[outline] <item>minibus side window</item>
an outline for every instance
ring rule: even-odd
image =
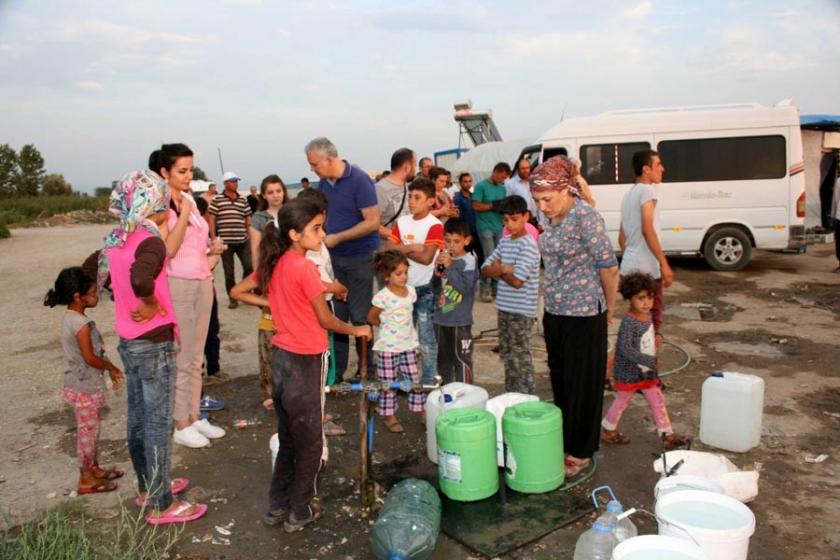
[[[561,155],[566,156],[568,155],[567,149],[564,147],[558,147],[556,148],[545,148],[544,151],[542,160],[545,161],[555,156]]]
[[[785,138],[781,135],[766,136],[740,137],[662,141],[657,147],[665,170],[663,182],[667,183],[680,182],[722,181],[777,179],[786,177],[787,171]]]
[[[532,169],[537,166],[540,162],[540,156],[542,148],[540,144],[525,146],[516,161],[517,163],[523,159],[527,159],[531,165]]]
[[[634,152],[650,149],[650,144],[646,142],[633,142],[590,145],[584,145],[580,147],[581,173],[590,185],[625,184],[634,182],[635,178],[632,166],[632,159]]]

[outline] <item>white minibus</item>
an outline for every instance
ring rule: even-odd
[[[621,198],[634,182],[631,158],[638,150],[651,149],[658,151],[665,168],[663,183],[657,186],[661,242],[667,255],[702,255],[715,270],[740,270],[749,262],[753,248],[804,251],[806,238],[804,230],[805,202],[804,164],[798,109],[788,101],[772,107],[763,106],[758,103],[614,111],[591,117],[567,119],[550,129],[535,144],[524,148],[521,157],[530,157],[532,165],[559,154],[579,157],[582,174],[589,183],[614,245],[618,249]]]

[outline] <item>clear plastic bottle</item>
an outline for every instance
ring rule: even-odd
[[[595,488],[592,492],[592,500],[596,509],[600,507],[597,497],[599,492],[607,492],[610,497],[605,509],[606,511],[605,515],[609,517],[609,523],[615,525],[615,534],[616,538],[619,543],[629,538],[637,536],[638,532],[637,528],[628,517],[619,520],[618,518],[623,512],[622,504],[618,501],[613,491],[610,486],[606,485]]]
[[[614,533],[615,529],[614,516],[611,514],[605,514],[597,518],[593,526],[582,534],[576,543],[573,560],[611,560],[613,550],[618,543]]]
[[[638,530],[628,516],[622,519],[617,519],[623,512],[622,504],[618,501],[614,499],[607,503],[606,510],[607,514],[612,516],[615,523],[615,529],[614,533],[618,543],[620,543],[627,539],[637,536]]]
[[[431,556],[434,551],[440,526],[441,504],[437,491],[428,482],[415,479],[408,479],[396,484],[389,492],[371,532],[371,537],[374,555],[379,560],[425,560]]]

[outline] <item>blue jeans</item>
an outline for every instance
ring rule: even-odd
[[[354,257],[332,257],[331,260],[336,280],[348,288],[347,302],[334,300],[334,313],[339,319],[350,322],[354,325],[367,325],[367,315],[370,308],[373,295],[373,269],[372,256]],[[349,359],[349,336],[336,333],[334,337],[335,349],[336,381],[342,381]],[[368,346],[368,375],[372,376],[375,372],[375,363],[372,357],[372,345]],[[358,353],[360,339],[356,339]]]
[[[502,236],[502,231],[497,232],[487,230],[483,231],[479,231],[479,239],[483,254],[485,260],[489,258],[499,243]],[[480,293],[483,295],[496,295],[498,283],[498,278],[481,278],[480,283]]]
[[[155,342],[147,340],[134,340],[120,339],[118,350],[124,366],[126,380],[128,409],[127,426],[127,441],[132,464],[138,479],[139,492],[148,492],[152,509],[160,511],[170,507],[173,500],[170,489],[169,450],[173,427],[172,411],[173,399],[173,388],[176,371],[175,358],[175,347],[173,342]]]
[[[433,320],[435,296],[433,287],[431,283],[416,288],[417,299],[413,308],[413,320],[418,333],[421,362],[422,384],[432,384],[436,373],[438,347]]]

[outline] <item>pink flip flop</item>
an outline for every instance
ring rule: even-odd
[[[161,525],[190,522],[198,519],[205,515],[208,509],[207,504],[191,504],[188,502],[182,502],[182,505],[165,515],[155,517],[151,515],[146,516],[146,521],[152,525]],[[181,514],[192,507],[196,507],[196,511],[188,515]]]
[[[171,493],[174,495],[178,494],[184,491],[189,485],[189,480],[185,478],[175,478],[170,481]],[[138,496],[136,497],[134,502],[137,507],[147,507],[150,503],[147,497],[144,499]]]

